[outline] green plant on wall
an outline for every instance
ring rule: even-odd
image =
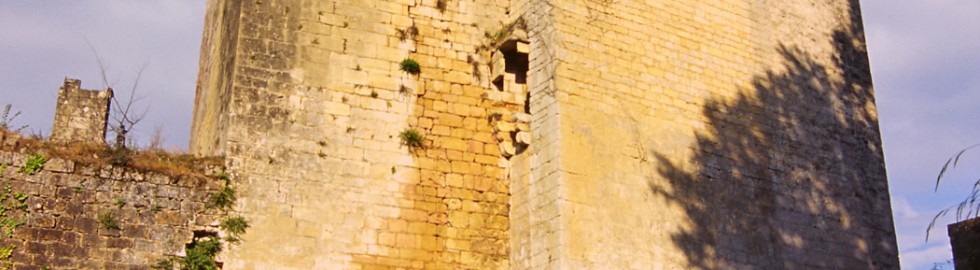
[[[244,218],[240,216],[232,217],[226,219],[220,223],[220,228],[228,234],[227,241],[235,243],[240,241],[240,235],[245,233],[246,229],[250,227],[248,223]]]
[[[240,216],[226,218],[219,223],[219,227],[229,235],[224,238],[214,235],[197,238],[189,244],[184,257],[167,256],[157,261],[151,268],[154,269],[173,269],[176,265],[182,270],[213,270],[220,269],[215,258],[222,250],[222,247],[225,242],[233,244],[237,243],[241,240],[240,236],[245,233],[246,229],[250,227],[246,219]],[[225,180],[226,184],[222,189],[210,196],[208,206],[220,210],[226,214],[237,199],[236,192],[230,185],[230,176],[223,172],[216,176],[217,179]]]
[[[14,244],[10,244],[5,246],[0,246],[0,269],[6,270],[7,269],[11,269],[12,263],[12,258],[13,252],[16,246]]]
[[[0,223],[0,228],[6,237],[11,237],[13,234],[15,229],[24,223],[26,218],[22,216],[18,218],[9,216],[7,212],[14,210],[25,210],[27,205],[26,202],[28,195],[21,192],[14,192],[9,184],[4,187],[3,192],[0,196]]]
[[[205,239],[197,240],[193,243],[192,243],[190,248],[186,250],[186,256],[181,261],[181,270],[214,270],[219,269],[217,263],[214,258],[222,249],[222,244],[217,237],[206,237]]]
[[[104,228],[108,229],[119,230],[120,228],[118,222],[114,216],[111,212],[104,212],[104,213],[98,215],[98,221],[102,226]]]
[[[236,199],[235,191],[233,188],[226,184],[226,186],[210,197],[211,206],[216,207],[220,209],[224,209],[229,208],[233,204]]]
[[[24,166],[20,170],[21,173],[32,175],[44,168],[45,164],[47,160],[43,155],[39,154],[31,154],[28,158]]]
[[[405,72],[415,75],[418,75],[421,71],[421,69],[419,63],[415,61],[416,60],[409,58],[407,58],[400,62],[400,69]]]
[[[0,238],[12,238],[16,228],[25,223],[26,217],[24,213],[27,207],[27,202],[29,195],[18,191],[14,191],[11,186],[7,183],[0,194],[0,234]],[[12,265],[12,258],[13,252],[16,247],[13,243],[5,246],[0,246],[0,269],[10,269]],[[0,163],[0,180],[6,180],[3,176],[3,172],[8,165],[5,163]]]
[[[419,149],[423,148],[425,139],[423,135],[417,130],[413,128],[408,128],[403,131],[399,134],[402,144],[412,149]]]
[[[224,238],[218,237],[217,234],[198,237],[188,244],[183,257],[171,255],[166,255],[148,267],[152,269],[162,269],[171,270],[176,267],[182,270],[213,270],[220,269],[215,257],[221,252],[225,243],[235,244],[241,241],[240,237],[250,226],[245,218],[240,216],[225,217],[218,226],[229,235]],[[230,185],[230,177],[226,172],[221,172],[213,177],[225,181],[225,186],[213,194],[208,199],[208,207],[223,212],[225,216],[237,199],[236,192]],[[170,240],[167,244],[172,245],[174,240]]]
[[[222,180],[226,181],[226,182],[230,180],[230,175],[223,171],[219,173],[215,176],[215,177]]]

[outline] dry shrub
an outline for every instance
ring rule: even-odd
[[[223,157],[197,157],[187,154],[152,149],[139,151],[114,149],[102,143],[80,143],[58,144],[43,140],[24,136],[19,133],[0,128],[0,150],[23,153],[41,153],[46,156],[73,161],[78,165],[100,167],[111,165],[124,166],[140,171],[158,173],[172,177],[205,177],[205,171],[209,168],[223,166]]]
[[[223,159],[219,157],[196,157],[188,154],[172,153],[160,150],[146,150],[136,152],[133,156],[129,167],[144,171],[156,172],[173,177],[205,177],[204,171],[209,167],[223,165]]]
[[[0,150],[20,152],[37,152],[41,150],[44,144],[43,140],[31,137],[26,137],[19,133],[2,128],[0,128]]]
[[[44,148],[46,153],[50,156],[73,161],[82,165],[91,166],[104,166],[107,164],[105,155],[104,154],[106,146],[102,144],[92,143],[74,143],[61,145],[49,144]]]

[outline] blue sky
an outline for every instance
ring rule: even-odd
[[[862,3],[878,106],[893,208],[903,265],[905,269],[927,269],[933,263],[951,258],[945,226],[941,225],[934,231],[929,242],[925,242],[924,230],[935,213],[966,196],[973,183],[980,175],[980,151],[968,153],[958,168],[945,178],[938,192],[933,192],[935,178],[946,159],[961,149],[980,142],[980,71],[980,27],[980,1],[967,0],[894,1],[866,0]],[[946,218],[940,224],[952,222],[953,218]]]
[[[863,0],[862,4],[879,111],[880,121],[902,262],[905,269],[928,269],[935,262],[945,261],[951,256],[944,226],[937,228],[928,244],[924,240],[924,229],[937,211],[956,202],[980,175],[980,151],[966,154],[960,168],[953,171],[936,193],[932,192],[935,177],[945,160],[960,149],[980,142],[980,32],[980,0]],[[136,1],[88,0],[84,1],[0,1],[0,105],[10,103],[23,113],[14,123],[28,124],[31,130],[47,133],[50,129],[57,89],[65,76],[83,79],[83,88],[101,88],[97,65],[86,38],[109,65],[108,74],[118,93],[126,91],[140,65],[147,64],[139,91],[150,111],[135,136],[145,143],[156,127],[162,128],[168,147],[185,148],[188,140],[203,18],[204,0]]]

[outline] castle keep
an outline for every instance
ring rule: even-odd
[[[208,0],[190,151],[198,155],[225,155],[240,198],[234,208],[252,224],[240,245],[231,245],[221,258],[228,269],[899,269],[872,84],[858,1],[670,0],[252,0]],[[412,130],[422,137],[417,148],[401,137]],[[407,58],[419,63],[419,73],[402,71]]]

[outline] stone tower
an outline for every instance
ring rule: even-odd
[[[59,88],[54,123],[50,139],[55,142],[66,143],[84,142],[89,143],[104,143],[111,101],[113,94],[111,89],[101,91],[80,89],[81,81],[76,79],[65,78],[63,86]]]
[[[729,0],[725,1],[537,0],[250,0],[246,1],[208,0],[191,148],[198,155],[226,155],[240,198],[235,209],[252,222],[248,233],[222,257],[227,269],[893,269],[899,267],[872,86],[858,1],[805,0],[801,1]],[[408,147],[401,137],[412,129],[424,136],[421,147]],[[409,58],[420,64],[419,74],[402,71],[402,63]]]

